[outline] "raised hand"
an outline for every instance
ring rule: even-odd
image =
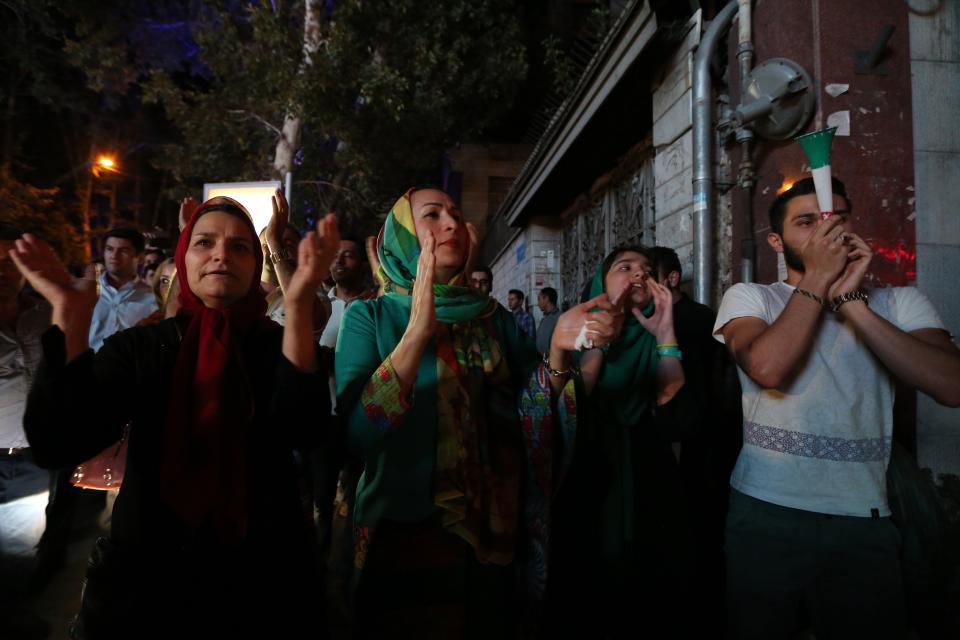
[[[193,198],[188,196],[181,201],[178,218],[178,224],[181,231],[185,228],[197,206],[197,204]]]
[[[839,276],[829,288],[828,296],[831,300],[840,295],[854,291],[860,287],[870,265],[873,255],[873,251],[861,237],[853,233],[846,233],[846,239],[847,259],[846,266]]]
[[[97,301],[96,282],[96,273],[92,264],[88,267],[83,278],[73,277],[53,250],[47,243],[30,234],[24,234],[22,238],[17,240],[10,252],[11,259],[34,289],[48,301],[55,310],[59,309],[71,313],[91,313]]]
[[[405,334],[419,341],[427,341],[435,332],[437,323],[433,288],[434,282],[435,256],[436,240],[432,232],[426,231],[423,239],[412,291],[412,305],[411,314]]]
[[[289,206],[282,191],[278,188],[275,193],[271,198],[272,210],[272,215],[266,229],[265,237],[271,253],[279,252],[283,250],[283,235],[289,222]]]
[[[82,278],[73,277],[49,245],[31,234],[26,234],[17,240],[10,252],[11,259],[33,288],[52,305],[52,323],[60,327],[65,336],[66,358],[68,362],[89,349],[88,337],[92,314],[98,298],[97,292],[96,271],[94,265],[88,265]]]
[[[339,248],[340,240],[336,215],[328,214],[317,223],[316,232],[308,232],[299,244],[297,266],[284,293],[285,304],[288,309],[292,305],[313,305],[317,290],[329,274],[329,268]]]
[[[329,273],[329,267],[340,243],[336,217],[329,213],[317,223],[316,231],[309,231],[299,243],[297,266],[284,289],[285,320],[283,339],[283,353],[287,359],[302,371],[315,371],[317,366],[314,331],[322,329],[330,314],[317,295],[320,285]]]
[[[551,350],[574,351],[577,347],[577,338],[584,330],[586,339],[596,347],[614,341],[621,331],[624,316],[623,311],[624,291],[620,291],[614,295],[615,302],[611,300],[607,293],[603,293],[586,302],[571,308],[559,316],[551,341]]]
[[[377,297],[384,295],[383,287],[377,276],[380,268],[380,263],[377,251],[377,238],[374,236],[368,236],[365,240],[365,248],[367,257],[374,283],[379,285],[377,291]]]
[[[648,318],[644,316],[638,308],[633,308],[632,312],[642,326],[657,338],[657,342],[661,344],[676,342],[673,318],[673,305],[672,294],[668,288],[659,284],[652,278],[648,278],[645,283],[652,295],[655,306],[654,313]]]

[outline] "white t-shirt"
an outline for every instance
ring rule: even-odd
[[[884,517],[890,514],[886,498],[886,473],[892,443],[894,383],[889,373],[841,315],[824,313],[811,350],[796,377],[782,390],[761,388],[738,367],[742,391],[744,444],[731,477],[731,486],[744,494],[779,505],[818,513],[870,517],[872,512]],[[772,325],[790,300],[794,287],[781,282],[769,285],[736,283],[724,296],[714,328],[715,339],[724,342],[721,330],[729,321],[742,317],[756,317]],[[905,333],[924,328],[945,328],[928,298],[914,287],[876,289],[870,292],[869,307]]]

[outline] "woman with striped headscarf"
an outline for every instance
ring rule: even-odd
[[[544,586],[549,535],[549,499],[562,470],[564,456],[556,456],[565,437],[554,431],[554,413],[564,411],[575,385],[567,383],[567,357],[589,316],[588,338],[600,344],[617,334],[622,317],[604,294],[565,313],[558,323],[551,355],[543,363],[508,311],[463,281],[477,247],[476,233],[449,196],[438,188],[412,189],[401,197],[388,215],[377,242],[378,274],[385,292],[379,299],[353,303],[344,314],[336,354],[338,409],[347,418],[348,442],[365,460],[365,471],[358,486],[355,511],[356,563],[360,570],[356,596],[357,636],[492,637],[513,633],[517,622],[515,569],[524,566],[524,594],[536,598]]]

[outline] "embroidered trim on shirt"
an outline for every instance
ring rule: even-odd
[[[387,432],[398,426],[406,412],[413,404],[401,394],[400,384],[389,356],[378,368],[370,378],[361,396],[361,403],[369,420],[383,432]]]
[[[892,437],[857,439],[850,439],[805,433],[744,421],[744,443],[783,453],[811,458],[851,462],[885,461],[891,455]]]

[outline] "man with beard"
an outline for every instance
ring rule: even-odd
[[[885,478],[892,442],[894,377],[949,406],[960,406],[960,353],[928,299],[914,287],[863,290],[862,284],[874,252],[852,229],[849,200],[842,182],[834,180],[834,216],[821,219],[812,179],[807,177],[779,196],[771,207],[770,247],[785,255],[788,277],[783,283],[734,285],[724,296],[713,331],[736,360],[742,387],[744,444],[734,469],[726,530],[728,614],[733,638],[791,637],[798,630],[801,611],[805,611],[817,637],[905,638],[905,608],[899,557],[900,537],[890,518]]]

